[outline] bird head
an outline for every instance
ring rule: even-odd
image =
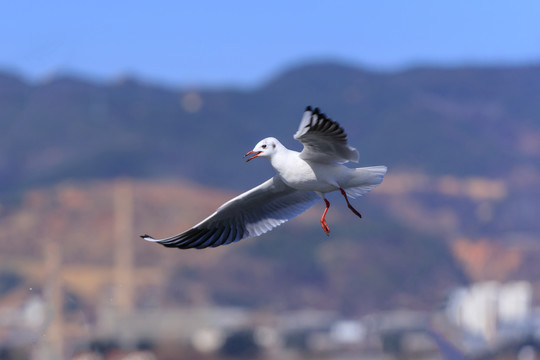
[[[257,145],[250,151],[244,155],[244,158],[252,154],[246,161],[246,163],[255,158],[260,157],[270,157],[278,150],[279,141],[273,137],[269,137],[264,139],[257,143]]]

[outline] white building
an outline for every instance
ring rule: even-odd
[[[502,284],[497,282],[487,282],[477,283],[467,288],[459,288],[451,294],[447,308],[446,313],[451,322],[464,330],[467,335],[489,344],[497,340],[502,340],[521,336],[530,330],[529,322],[532,311],[532,287],[530,283],[525,281],[519,281]]]

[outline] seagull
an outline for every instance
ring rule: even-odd
[[[325,196],[328,192],[339,191],[344,198],[349,209],[361,219],[361,214],[350,204],[349,199],[365,194],[381,183],[387,170],[387,166],[379,166],[352,168],[342,165],[347,162],[358,162],[359,155],[356,149],[348,145],[347,136],[344,130],[337,122],[330,119],[317,108],[313,109],[309,105],[304,113],[294,138],[302,143],[304,147],[301,153],[288,149],[273,137],[266,138],[257,143],[253,149],[244,155],[248,162],[257,158],[267,158],[277,174],[263,183],[223,204],[211,215],[193,227],[177,235],[162,239],[155,239],[148,235],[140,236],[145,240],[158,243],[167,247],[174,247],[182,249],[215,247],[232,243],[245,238],[256,237],[267,232],[307,210],[318,200],[322,199],[326,206],[320,221],[323,231],[329,236],[330,230],[325,218],[331,204]]]

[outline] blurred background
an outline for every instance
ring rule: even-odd
[[[55,0],[43,2],[20,1],[0,4],[0,264],[0,359],[443,359],[540,359],[540,221],[540,3],[536,1],[369,2],[277,1],[267,4],[243,1],[75,2]],[[360,220],[350,213],[340,195],[331,194],[328,221],[333,233],[327,238],[319,225],[323,202],[265,236],[214,249],[182,251],[148,243],[137,237],[147,232],[159,238],[182,232],[213,212],[223,202],[274,175],[266,160],[244,163],[242,156],[264,137],[277,136],[288,148],[302,149],[292,136],[307,105],[317,106],[346,129],[350,143],[360,151],[360,166],[387,165],[390,169],[382,185],[353,203],[363,216]]]

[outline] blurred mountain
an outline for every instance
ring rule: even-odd
[[[282,310],[304,308],[335,309],[352,315],[401,306],[423,309],[439,306],[449,286],[466,283],[467,278],[447,243],[432,233],[423,232],[394,220],[383,209],[387,207],[388,194],[384,191],[359,203],[365,215],[362,221],[350,213],[343,202],[334,201],[328,219],[332,233],[329,238],[321,230],[319,220],[323,206],[319,204],[290,222],[259,238],[241,240],[237,244],[199,251],[171,249],[142,240],[137,235],[148,231],[160,237],[176,233],[191,226],[215,210],[216,206],[230,198],[234,194],[182,181],[131,182],[134,204],[132,209],[134,224],[131,249],[124,248],[120,251],[133,251],[136,265],[133,276],[138,289],[136,301],[141,307],[158,303],[180,305],[213,304]],[[19,208],[3,216],[0,231],[0,271],[7,269],[5,276],[18,275],[30,280],[26,287],[37,288],[45,279],[42,264],[44,248],[50,242],[59,242],[62,254],[64,287],[82,298],[86,304],[98,304],[106,294],[114,275],[114,252],[117,247],[115,236],[115,202],[116,182],[97,181],[83,184],[64,183],[43,189],[28,191]]]
[[[333,205],[328,218],[333,234],[327,239],[318,222],[322,209],[320,204],[298,219],[258,239],[206,251],[176,251],[134,239],[140,285],[147,293],[138,295],[138,302],[198,303],[206,301],[230,305],[335,308],[351,314],[403,306],[421,308],[438,306],[448,288],[474,280],[538,279],[537,257],[540,253],[537,242],[540,195],[540,121],[537,110],[540,103],[540,67],[417,69],[394,73],[377,73],[335,64],[315,64],[292,69],[256,89],[170,89],[125,78],[106,85],[63,75],[34,85],[10,74],[0,74],[0,200],[12,203],[0,210],[0,259],[4,265],[21,258],[25,260],[12,267],[30,277],[42,276],[36,264],[41,261],[43,242],[60,241],[65,260],[65,276],[69,288],[90,298],[109,280],[114,238],[114,182],[118,177],[134,179],[135,199],[134,214],[135,232],[163,236],[177,233],[201,220],[225,200],[269,178],[274,173],[267,161],[244,163],[241,156],[267,135],[278,137],[288,148],[302,148],[292,137],[306,105],[318,106],[345,127],[352,145],[360,151],[360,166],[386,164],[390,170],[382,185],[355,203],[364,217],[361,221],[347,211],[340,197],[331,197]],[[140,273],[146,265],[159,273]]]
[[[432,174],[478,175],[501,177],[521,165],[537,167],[540,163],[540,119],[537,112],[540,98],[540,67],[435,69],[422,68],[396,73],[376,73],[334,64],[315,64],[292,69],[256,89],[241,90],[169,89],[127,78],[108,84],[101,84],[67,76],[58,76],[36,84],[30,84],[15,76],[0,74],[0,193],[55,182],[62,179],[108,178],[123,175],[142,177],[184,177],[212,186],[242,189],[248,178],[254,184],[270,176],[271,172],[267,165],[244,166],[240,157],[265,136],[277,136],[290,148],[302,148],[292,138],[306,105],[317,106],[346,128],[352,145],[360,149],[360,165],[386,164],[392,169],[416,169]]]

